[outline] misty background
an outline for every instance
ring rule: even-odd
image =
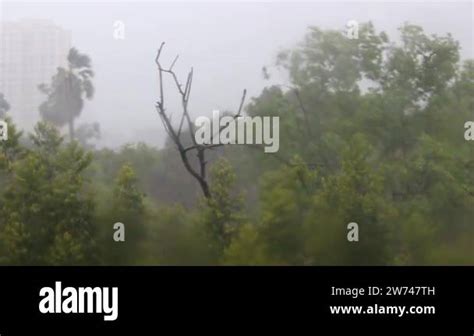
[[[1,20],[7,22],[28,19],[45,19],[71,32],[71,45],[91,57],[95,74],[94,83],[96,93],[92,101],[86,101],[84,109],[77,123],[99,122],[102,135],[98,145],[116,148],[128,142],[142,142],[161,147],[165,139],[165,133],[154,107],[157,96],[157,73],[154,59],[158,46],[163,41],[167,42],[162,63],[171,62],[177,53],[180,57],[175,67],[183,82],[190,67],[194,66],[194,82],[190,105],[191,116],[211,115],[212,110],[236,110],[243,88],[248,89],[248,97],[258,96],[264,87],[274,84],[284,84],[287,80],[274,66],[275,58],[279,51],[294,47],[311,25],[326,29],[344,30],[347,20],[372,21],[379,31],[385,31],[394,39],[399,35],[397,30],[405,21],[422,26],[428,34],[444,35],[449,31],[461,46],[461,59],[473,57],[472,6],[470,2],[429,3],[373,2],[250,3],[142,2],[77,3],[5,2],[0,4]],[[125,34],[123,40],[114,39],[114,23],[118,21],[124,22]],[[170,88],[168,95],[168,109],[179,108],[179,101]],[[261,72],[265,65],[271,77],[266,81]],[[11,115],[15,118],[13,105]]]

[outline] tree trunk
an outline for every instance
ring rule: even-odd
[[[71,143],[73,140],[74,142],[75,136],[74,123],[74,119],[71,119],[68,123],[69,129],[69,133]]]

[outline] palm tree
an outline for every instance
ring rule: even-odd
[[[75,138],[74,120],[81,114],[84,103],[84,97],[90,100],[93,96],[94,92],[92,81],[94,74],[92,70],[90,57],[84,54],[80,54],[77,49],[71,48],[67,57],[68,65],[67,69],[59,67],[56,74],[52,78],[50,85],[42,84],[38,86],[39,90],[47,95],[47,100],[40,105],[39,110],[43,119],[50,122],[59,127],[61,127],[67,124],[69,128],[69,134],[72,142]]]

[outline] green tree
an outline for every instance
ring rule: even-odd
[[[464,122],[472,119],[474,88],[472,59],[459,64],[459,44],[450,36],[427,35],[419,26],[407,24],[400,28],[401,43],[391,43],[385,33],[377,33],[370,23],[361,25],[359,40],[346,39],[342,32],[311,28],[303,41],[294,49],[281,53],[276,63],[289,73],[290,85],[286,87],[269,87],[252,101],[248,109],[250,115],[280,115],[280,156],[287,160],[270,162],[269,156],[253,152],[240,162],[254,160],[265,169],[252,172],[267,179],[276,173],[283,182],[264,183],[258,192],[262,197],[259,203],[263,217],[233,244],[232,258],[241,262],[238,246],[264,251],[265,260],[273,263],[296,264],[418,264],[441,263],[446,260],[462,263],[474,259],[474,252],[466,250],[466,233],[472,237],[472,225],[466,224],[472,216],[473,146],[463,139]],[[295,181],[290,169],[282,168],[295,153],[302,159],[302,166],[317,172],[316,191],[311,190],[309,198],[313,198],[309,206],[300,198],[303,192],[290,184]],[[350,245],[346,239],[348,222],[359,223],[362,238],[367,233],[372,239]],[[255,243],[240,241],[245,236]]]
[[[54,128],[40,122],[31,136],[33,147],[27,155],[14,163],[12,167],[14,174],[5,191],[1,208],[2,220],[0,231],[2,244],[2,262],[10,264],[36,265],[41,264],[64,264],[69,265],[91,263],[95,261],[95,238],[92,221],[94,207],[91,196],[87,192],[82,174],[90,162],[91,156],[83,151],[75,142],[66,146],[62,145],[62,139]]]
[[[5,171],[10,172],[13,164],[26,150],[20,143],[20,140],[22,136],[22,132],[18,131],[17,127],[13,122],[11,118],[7,117],[5,121],[8,125],[8,141],[0,141],[0,171]]]
[[[309,264],[351,265],[386,264],[391,263],[393,254],[391,250],[394,219],[397,219],[397,211],[385,194],[383,173],[382,168],[377,164],[378,158],[375,152],[363,135],[358,134],[353,137],[350,145],[345,148],[342,154],[342,166],[340,172],[323,179],[321,187],[313,199],[311,210],[305,221],[306,252]],[[348,223],[357,223],[359,230],[359,241],[348,241]]]
[[[259,224],[258,228],[260,236],[264,242],[264,250],[267,258],[276,264],[305,264],[306,260],[304,253],[304,238],[303,226],[304,220],[307,215],[317,179],[315,172],[310,170],[300,158],[295,157],[290,166],[284,167],[277,171],[268,173],[263,176],[261,188],[261,204]]]
[[[256,226],[251,224],[244,224],[239,231],[237,236],[233,240],[229,246],[225,251],[223,264],[228,265],[268,265],[274,263],[273,259],[268,256],[263,240]]]
[[[211,170],[211,192],[214,197],[203,200],[201,205],[202,217],[202,221],[207,229],[215,256],[217,260],[221,258],[224,252],[225,248],[227,248],[238,231],[240,226],[246,221],[243,212],[243,197],[239,195],[235,189],[236,175],[228,161],[224,159],[219,159],[214,165]]]
[[[284,166],[277,170],[265,173],[262,178],[260,188],[259,213],[255,224],[246,223],[239,231],[226,251],[224,262],[228,264],[252,264],[301,265],[306,263],[304,247],[305,235],[303,225],[310,209],[312,195],[314,195],[318,182],[317,174],[309,169],[300,158],[295,157],[288,166]]]
[[[104,242],[102,245],[104,249],[105,261],[108,264],[134,264],[143,257],[143,242],[146,237],[146,233],[145,222],[147,217],[147,213],[144,201],[144,194],[139,190],[137,177],[132,167],[128,164],[124,164],[120,169],[117,175],[111,197],[111,201],[108,210],[108,214],[103,221],[103,236]],[[114,223],[123,223],[125,228],[125,241],[114,241],[113,236],[114,230],[112,230]]]
[[[212,249],[212,241],[208,234],[207,228],[199,219],[197,212],[186,209],[179,205],[173,206],[160,206],[152,213],[148,220],[148,234],[146,240],[146,254],[143,261],[145,264],[174,265],[216,265],[215,256]]]

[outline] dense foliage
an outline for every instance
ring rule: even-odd
[[[215,150],[209,162],[212,199],[204,200],[196,183],[183,167],[171,141],[161,150],[142,144],[130,144],[117,151],[106,149],[88,151],[76,141],[65,142],[55,128],[46,123],[39,123],[28,139],[20,134],[10,119],[10,141],[0,143],[0,263],[5,264],[161,264],[383,265],[474,264],[474,145],[464,139],[464,122],[474,120],[474,60],[460,61],[458,43],[450,36],[429,36],[419,27],[406,24],[400,29],[401,43],[394,43],[368,23],[360,27],[358,40],[347,39],[342,32],[312,28],[297,47],[279,54],[276,65],[288,74],[289,85],[268,87],[246,107],[250,116],[280,116],[280,151],[274,155],[243,146],[229,146]],[[113,242],[113,225],[120,221],[126,225],[126,242]],[[359,224],[360,242],[347,241],[347,223]],[[70,123],[81,110],[65,114],[62,124]],[[1,98],[2,112],[9,105]]]

